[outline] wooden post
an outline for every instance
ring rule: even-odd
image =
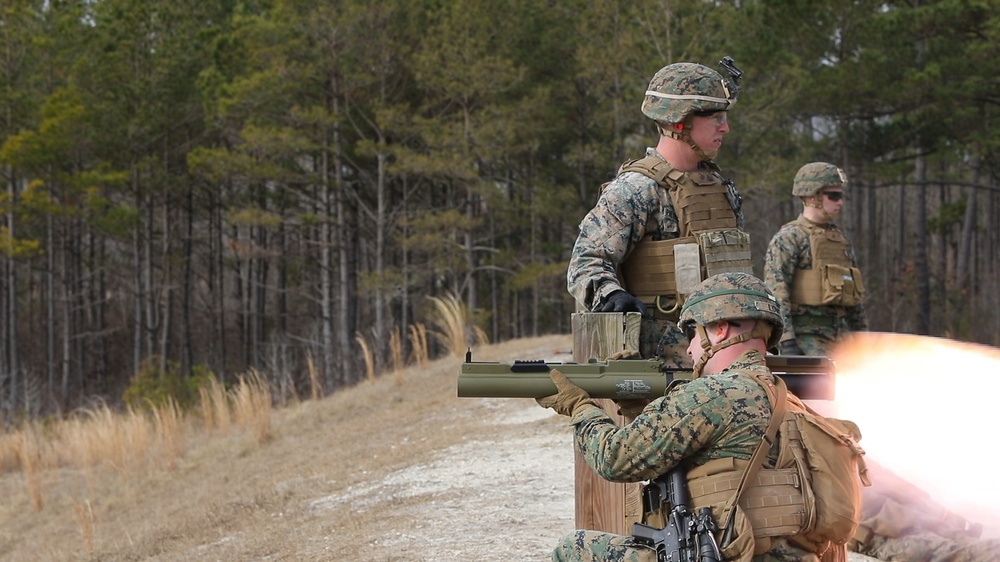
[[[575,456],[575,523],[577,528],[602,531],[631,536],[631,523],[640,521],[642,515],[640,485],[612,483],[599,476],[591,469],[577,452]],[[585,363],[592,359],[603,360],[616,353],[627,349],[639,350],[639,329],[641,317],[640,313],[599,313],[579,312],[572,315],[573,344],[573,358],[576,363]],[[617,414],[617,407],[613,401],[605,399],[597,401],[619,426],[623,425],[625,419]]]

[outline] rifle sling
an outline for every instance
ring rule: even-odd
[[[762,465],[771,445],[775,440],[778,429],[785,412],[787,388],[783,380],[777,376],[773,376],[775,383],[766,382],[760,378],[756,379],[765,389],[768,396],[772,401],[772,416],[770,420],[764,437],[753,454],[744,471],[734,495],[727,504],[723,512],[725,521],[723,537],[719,548],[726,548],[732,540],[732,534],[735,522],[736,506],[748,482],[753,481]]]

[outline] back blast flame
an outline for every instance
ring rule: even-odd
[[[853,420],[863,432],[861,443],[873,465],[872,478],[876,485],[910,484],[929,494],[932,501],[972,522],[983,525],[983,537],[1000,537],[1000,487],[994,463],[1000,427],[995,417],[1000,409],[1000,349],[939,338],[887,333],[858,333],[830,352],[837,366],[836,402],[810,401],[810,405],[825,415]],[[878,481],[883,466],[902,479],[902,483],[890,473]]]

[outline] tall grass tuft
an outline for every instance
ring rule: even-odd
[[[428,297],[434,304],[436,314],[432,322],[436,328],[431,334],[438,338],[444,346],[456,356],[461,356],[466,350],[468,346],[467,333],[467,310],[465,304],[454,295],[448,295],[444,297]]]
[[[411,343],[414,364],[420,367],[424,367],[427,363],[428,357],[427,332],[425,324],[419,323],[414,325],[412,323],[409,327],[409,339]]]
[[[152,413],[167,469],[172,471],[176,466],[177,460],[183,455],[185,447],[185,426],[183,413],[175,400],[170,399],[163,404],[152,409]]]
[[[208,384],[199,388],[199,405],[204,426],[207,432],[217,428],[222,435],[228,434],[232,423],[232,418],[228,394],[223,384],[213,377]]]
[[[398,327],[391,331],[389,343],[392,367],[393,371],[398,371],[404,368],[402,341]]]
[[[312,353],[311,352],[306,355],[308,373],[310,384],[310,392],[311,400],[316,401],[320,398],[322,389],[313,359]]]
[[[394,376],[394,382],[397,386],[402,385],[404,381],[405,367],[403,356],[402,342],[399,330],[397,329],[392,330],[389,343]]]
[[[0,432],[0,473],[4,473],[19,470],[21,466],[20,455],[20,430],[15,432],[7,433]]]
[[[461,357],[472,343],[488,343],[488,338],[483,330],[471,322],[470,314],[465,304],[456,295],[449,295],[443,298],[429,297],[435,305],[437,313],[434,323],[437,328],[433,333],[455,356]]]
[[[94,548],[95,518],[92,506],[89,500],[85,500],[82,503],[74,501],[74,507],[76,519],[79,526],[84,545],[88,553],[92,552]]]
[[[117,469],[125,476],[145,467],[149,453],[157,441],[157,431],[150,419],[144,412],[131,408],[121,414],[115,414],[106,404],[76,415],[59,425],[57,449],[66,457],[66,461],[81,468],[95,467],[105,463]]]
[[[257,443],[263,443],[269,440],[271,436],[272,406],[270,391],[266,380],[257,371],[251,371],[248,375],[241,377],[233,392],[233,403],[236,422],[241,426],[251,430]]]
[[[19,432],[18,454],[22,472],[24,476],[25,486],[33,507],[37,511],[42,510],[42,493],[41,474],[43,467],[41,447],[38,436],[32,427],[27,427]]]
[[[362,356],[365,362],[367,380],[371,383],[373,383],[375,379],[375,369],[374,358],[371,349],[366,340],[359,332],[356,336],[356,340],[360,345],[362,352]]]

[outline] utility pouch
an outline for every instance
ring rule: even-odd
[[[823,279],[823,304],[829,304],[848,307],[861,304],[864,293],[860,270],[854,267],[844,267],[829,263],[825,268]]]

